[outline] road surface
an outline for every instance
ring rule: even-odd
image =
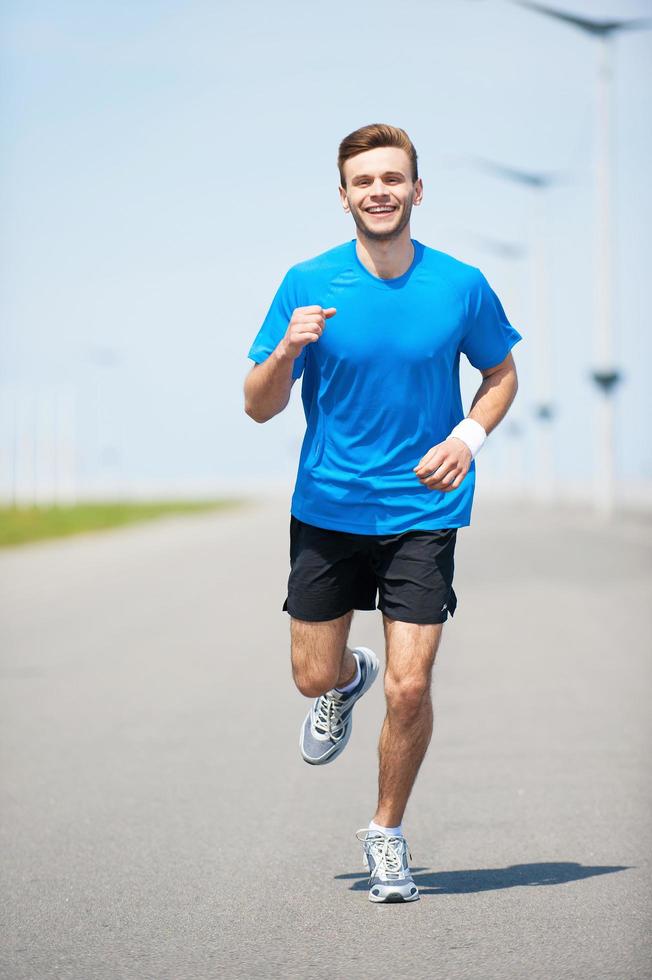
[[[252,504],[242,511],[190,516],[0,552],[2,705],[2,943],[0,975],[11,980],[243,978],[394,978],[640,980],[652,976],[650,930],[651,786],[650,771],[652,517],[628,515],[604,525],[580,509],[475,502],[472,526],[458,532],[455,585],[460,605],[445,626],[433,677],[435,732],[404,819],[421,901],[403,906],[370,904],[355,831],[373,816],[376,790],[376,745],[384,710],[381,679],[355,709],[353,735],[345,753],[328,767],[308,767],[299,757],[298,732],[309,703],[291,684],[288,615],[281,611],[289,567],[289,499]],[[350,639],[384,653],[379,611],[355,613]]]

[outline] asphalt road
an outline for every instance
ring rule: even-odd
[[[289,566],[289,502],[284,497],[232,514],[196,515],[0,553],[2,942],[0,976],[13,980],[243,978],[396,978],[632,980],[652,977],[650,893],[652,845],[650,734],[652,587],[652,517],[623,516],[605,526],[580,511],[475,503],[472,526],[458,532],[455,587],[460,605],[445,627],[433,678],[436,731],[403,821],[422,898],[417,904],[382,906],[370,904],[355,831],[373,815],[376,789],[376,745],[384,710],[381,680],[355,709],[353,736],[343,756],[326,768],[309,767],[299,758],[298,730],[309,703],[291,684],[288,615],[281,611]],[[379,611],[355,613],[351,638],[384,654]]]

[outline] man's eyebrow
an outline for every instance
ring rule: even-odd
[[[388,171],[382,174],[383,177],[392,176],[397,176],[402,177],[406,176],[402,172],[392,171]],[[352,183],[356,182],[363,179],[372,179],[370,175],[363,174],[359,174],[352,178]]]

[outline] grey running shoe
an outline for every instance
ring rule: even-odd
[[[316,698],[301,727],[299,744],[303,759],[309,764],[318,765],[330,762],[343,751],[350,737],[352,725],[352,710],[355,703],[370,687],[378,674],[379,666],[377,657],[371,649],[357,646],[354,650],[359,661],[361,677],[357,687],[349,693],[343,693],[333,689]]]
[[[407,842],[403,836],[391,836],[366,828],[356,831],[356,837],[363,843],[365,864],[369,873],[370,890],[368,896],[369,900],[376,903],[395,903],[415,901],[419,899],[418,889],[412,877],[408,861],[412,859]]]

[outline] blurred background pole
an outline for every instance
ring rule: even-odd
[[[623,374],[616,368],[613,345],[614,281],[614,226],[612,210],[613,160],[612,40],[618,31],[642,29],[652,26],[652,19],[598,21],[565,13],[528,0],[513,0],[518,5],[566,23],[599,40],[597,83],[597,123],[595,176],[597,201],[595,301],[594,367],[590,375],[599,392],[596,413],[596,469],[594,475],[594,505],[596,513],[605,518],[612,516],[615,506],[615,488],[614,391]]]
[[[598,71],[596,183],[597,201],[596,258],[596,333],[593,370],[591,376],[598,389],[596,458],[598,463],[595,475],[594,498],[596,512],[606,518],[613,513],[615,506],[615,452],[614,399],[612,395],[621,376],[614,363],[613,336],[613,314],[614,310],[612,274],[614,254],[612,200],[612,138],[613,130],[611,33],[601,35]]]
[[[44,385],[21,382],[17,384],[0,385],[0,505],[16,507],[39,507],[74,504],[78,498],[78,461],[79,454],[77,424],[78,406],[78,392],[73,384]]]

